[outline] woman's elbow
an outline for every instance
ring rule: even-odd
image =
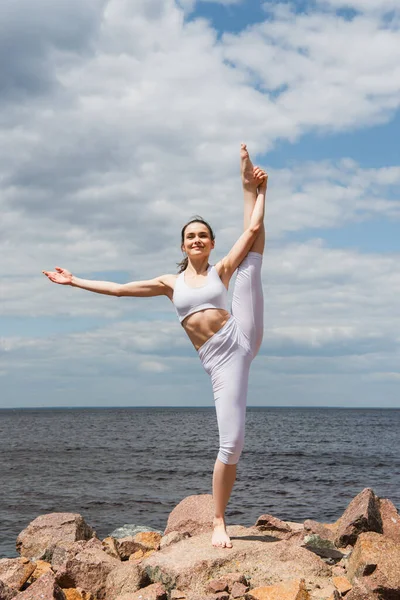
[[[250,226],[249,229],[250,234],[254,237],[257,236],[261,229],[262,225],[261,223],[257,223]]]

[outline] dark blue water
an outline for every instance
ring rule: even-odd
[[[0,410],[0,557],[16,557],[15,542],[18,533],[39,515],[49,512],[79,512],[102,539],[115,528],[126,523],[144,524],[160,529],[165,528],[168,514],[180,500],[189,495],[211,493],[211,475],[218,447],[218,435],[214,409],[176,409],[168,408],[136,409],[32,409]],[[238,467],[238,477],[227,513],[229,524],[253,525],[260,513],[269,513],[287,520],[301,521],[307,518],[333,522],[340,516],[351,499],[365,487],[372,487],[378,496],[390,498],[399,509],[400,503],[400,465],[399,446],[400,410],[292,408],[249,408],[247,413],[246,446]]]

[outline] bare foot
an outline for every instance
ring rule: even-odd
[[[232,548],[232,544],[226,530],[225,520],[221,518],[214,518],[213,523],[213,529],[214,529],[212,537],[212,544],[214,547],[225,548]]]
[[[257,189],[257,183],[255,180],[253,173],[254,167],[250,158],[247,148],[246,144],[242,143],[240,152],[241,168],[241,174],[243,186],[252,188]]]

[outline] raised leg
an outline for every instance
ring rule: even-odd
[[[249,227],[251,215],[253,211],[257,196],[257,185],[254,179],[253,174],[254,166],[250,158],[246,144],[241,144],[240,158],[241,162],[241,174],[244,198],[244,231]],[[263,225],[259,233],[250,250],[252,252],[263,254],[265,243],[265,229]]]

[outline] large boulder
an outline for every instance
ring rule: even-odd
[[[110,572],[105,583],[105,597],[107,600],[125,594],[135,592],[150,582],[144,571],[137,565],[131,562],[124,562]]]
[[[66,600],[66,596],[55,580],[54,572],[49,571],[38,579],[26,590],[18,594],[14,599],[18,600]]]
[[[101,543],[98,539],[100,546],[89,543],[81,551],[67,559],[61,568],[56,572],[56,579],[61,588],[81,588],[93,594],[97,600],[109,599],[106,595],[106,579],[111,571],[121,565],[121,561],[110,556],[102,549]]]
[[[210,579],[221,578],[224,574],[236,571],[240,563],[240,570],[251,578],[252,586],[265,585],[265,581],[277,583],[297,577],[307,577],[319,584],[325,583],[323,579],[331,575],[331,568],[315,554],[285,540],[276,540],[267,535],[263,535],[258,529],[238,526],[229,526],[228,531],[233,543],[233,548],[212,548],[211,543],[211,532],[197,535],[183,540],[178,543],[164,548],[141,562],[140,566],[153,582],[163,583],[170,590],[176,587],[183,591],[190,590],[192,597],[203,593]]]
[[[57,543],[52,552],[51,566],[55,573],[64,567],[68,561],[84,550],[95,549],[101,550],[106,553],[102,543],[98,538],[93,538],[87,541],[82,540],[75,542],[65,541]]]
[[[375,532],[367,532],[359,535],[355,546],[349,560],[347,568],[347,574],[351,582],[357,582],[360,580],[367,590],[377,594],[380,600],[392,600],[396,598],[400,598],[400,545],[393,541],[393,540]]]
[[[363,532],[374,531],[372,532],[382,533],[382,521],[379,506],[379,499],[370,488],[366,488],[354,498],[338,521],[335,539],[335,543],[337,547],[344,547],[355,544],[359,534]]]
[[[182,500],[173,510],[170,514],[167,522],[167,526],[163,534],[166,535],[173,531],[177,531],[183,533],[187,533],[193,536],[207,531],[211,531],[215,512],[213,499],[211,495],[207,494],[203,495],[195,495],[189,496]]]
[[[22,557],[10,559],[5,558],[0,560],[0,580],[9,587],[17,591],[19,591],[35,570],[35,566],[29,559]]]
[[[73,513],[49,513],[38,517],[31,522],[19,535],[17,539],[16,546],[17,552],[22,556],[35,560],[40,559],[49,560],[53,549],[56,544],[61,541],[67,541],[88,540],[96,535],[92,528],[86,523],[81,515]]]
[[[400,543],[400,516],[395,506],[390,500],[386,499],[380,499],[380,512],[382,520],[383,532],[384,535],[394,540],[395,542]]]

